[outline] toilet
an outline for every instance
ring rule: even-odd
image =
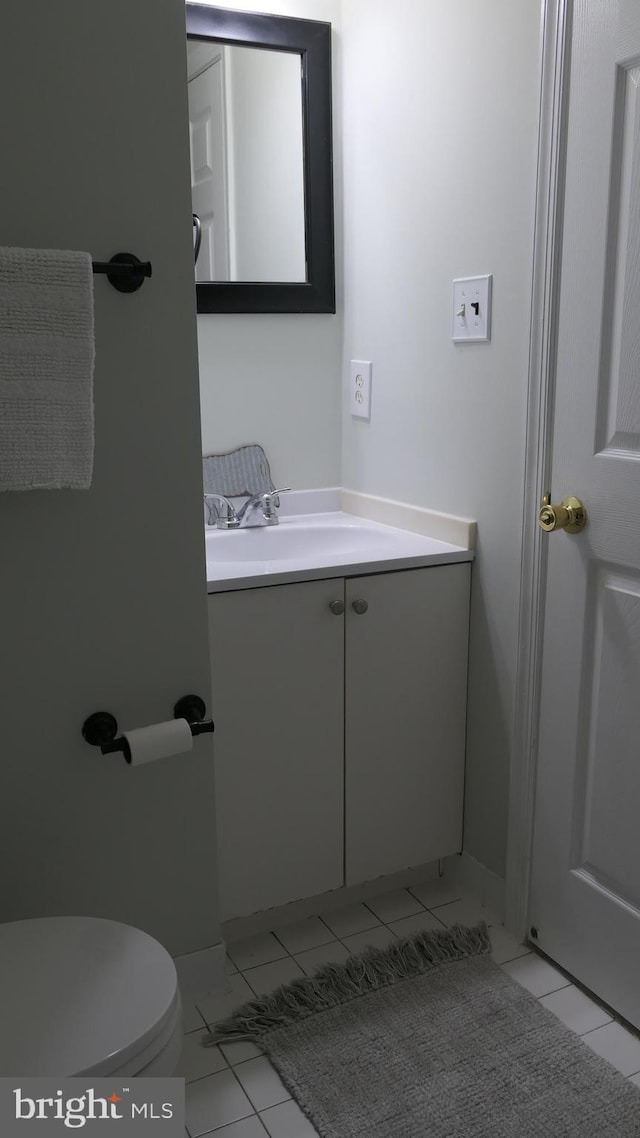
[[[176,970],[169,953],[152,937],[136,928],[109,920],[87,917],[47,917],[0,924],[0,1076],[172,1076],[180,1058],[183,1036],[182,1013]]]

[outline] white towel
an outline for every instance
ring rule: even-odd
[[[94,353],[92,264],[90,255],[83,252],[0,247],[0,490],[73,488],[86,490],[91,484],[93,457],[93,371]]]

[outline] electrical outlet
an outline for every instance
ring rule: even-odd
[[[372,361],[353,360],[350,363],[350,408],[352,416],[370,420]]]

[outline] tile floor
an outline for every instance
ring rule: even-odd
[[[212,1134],[218,1138],[317,1138],[316,1132],[287,1092],[266,1057],[253,1044],[241,1042],[209,1048],[201,1047],[203,1021],[212,1025],[248,999],[299,976],[311,973],[325,962],[341,960],[371,944],[384,946],[395,938],[418,930],[486,920],[490,930],[494,959],[597,1052],[640,1086],[640,1039],[616,1021],[553,966],[513,938],[492,914],[471,895],[459,893],[443,879],[401,890],[287,926],[228,946],[228,992],[221,996],[201,998],[195,1006],[185,1008],[185,1042],[178,1074],[186,1077],[187,1138]]]

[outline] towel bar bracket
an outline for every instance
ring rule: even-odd
[[[115,254],[108,262],[93,262],[93,274],[105,274],[111,285],[119,291],[129,293],[136,291],[141,287],[145,279],[152,276],[152,267],[150,262],[141,262],[135,255],[125,252]]]

